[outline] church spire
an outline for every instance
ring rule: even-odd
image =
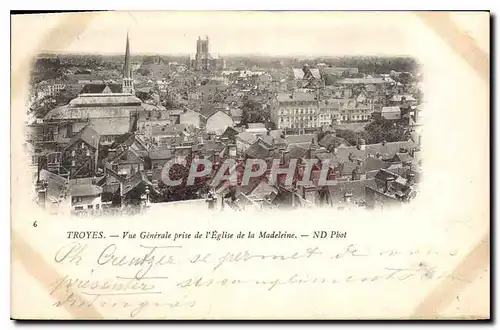
[[[127,31],[126,48],[125,55],[124,74],[124,78],[131,78],[131,71],[130,56],[129,37],[129,36]]]
[[[124,75],[122,83],[122,91],[123,93],[134,94],[134,88],[132,76],[132,72],[130,55],[129,36],[127,31],[126,48],[125,56],[124,71]]]

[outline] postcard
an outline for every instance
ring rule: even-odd
[[[490,12],[183,11],[118,11],[11,15],[11,166],[11,318],[21,320],[313,320],[490,319],[490,89]]]

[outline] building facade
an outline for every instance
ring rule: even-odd
[[[320,127],[320,104],[315,93],[291,92],[293,93],[278,93],[271,108],[271,119],[275,124],[277,129],[294,129],[298,130],[313,129]]]
[[[196,53],[194,56],[191,56],[189,65],[192,70],[199,71],[204,71],[221,70],[225,68],[225,61],[217,56],[210,53],[209,48],[209,39],[207,35],[204,39],[198,38],[197,42]]]

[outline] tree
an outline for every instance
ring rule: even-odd
[[[70,101],[78,96],[78,93],[66,89],[61,91],[55,95],[51,96],[52,95],[47,95],[33,103],[30,107],[30,111],[34,113],[37,118],[42,118],[51,110],[57,107],[68,104]]]
[[[179,201],[183,200],[196,199],[200,197],[200,195],[208,191],[208,177],[204,177],[196,178],[193,185],[188,185],[187,180],[189,173],[189,168],[180,164],[174,164],[170,169],[169,176],[172,181],[181,180],[181,184],[175,186],[171,185],[166,185],[161,179],[159,182],[158,187],[162,194],[164,201]],[[200,163],[198,170],[199,172],[203,170],[202,166]]]
[[[367,142],[368,143],[380,143],[383,141],[391,142],[405,140],[406,128],[404,123],[402,120],[394,121],[381,118],[376,120],[365,126],[364,130]]]
[[[56,107],[56,100],[50,96],[46,96],[42,98],[33,103],[30,107],[30,112],[34,113],[36,118],[44,118],[45,116],[48,112]]]
[[[365,137],[363,136],[362,136],[361,132],[357,132],[352,130],[346,129],[336,129],[335,132],[337,137],[339,137],[345,140],[351,145],[355,145],[358,143],[358,139]]]
[[[67,89],[63,89],[65,90],[61,90],[58,94],[57,93],[54,97],[56,101],[56,105],[59,106],[68,104],[70,101],[78,96],[78,92]]]
[[[411,83],[413,79],[412,75],[410,73],[406,72],[402,72],[396,77],[396,81],[397,81],[403,84],[403,85],[407,85]]]
[[[261,122],[268,122],[270,119],[270,115],[268,111],[264,111],[262,107],[261,103],[251,100],[246,99],[243,103],[242,108],[242,124],[245,125],[248,123]]]

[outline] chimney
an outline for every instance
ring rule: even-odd
[[[289,151],[283,151],[281,155],[281,165],[285,165],[287,162],[288,161],[288,157]]]
[[[395,179],[394,177],[391,177],[387,178],[385,182],[385,186],[384,193],[388,193],[391,186],[391,183],[396,180]]]

